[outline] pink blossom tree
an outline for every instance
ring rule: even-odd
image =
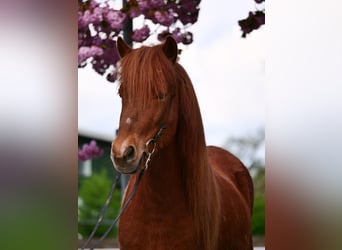
[[[253,32],[251,31],[259,29],[262,25],[266,24],[265,23],[265,10],[264,6],[265,0],[254,0],[256,4],[256,10],[254,11],[250,11],[247,18],[238,21],[238,23],[242,31],[242,37],[244,37],[245,38],[247,34]]]
[[[83,67],[90,63],[96,72],[106,77],[108,81],[114,82],[116,77],[115,66],[119,59],[116,49],[116,37],[120,35],[123,30],[125,30],[125,40],[141,43],[150,37],[154,35],[161,41],[168,35],[172,35],[178,43],[191,44],[193,40],[193,35],[187,29],[197,21],[200,8],[199,7],[200,0],[125,0],[121,9],[116,9],[111,6],[112,1],[80,0],[78,2],[78,66]],[[133,29],[127,28],[134,18],[139,18],[144,25]]]

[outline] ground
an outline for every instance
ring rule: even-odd
[[[96,247],[101,248],[114,248],[118,247],[118,243],[117,238],[107,238],[109,239],[105,239],[99,246]],[[265,246],[265,237],[263,236],[253,236],[254,247],[255,246]],[[78,247],[80,248],[85,241],[86,240],[79,240],[78,243]],[[92,244],[89,244],[90,247],[95,241],[91,241]]]

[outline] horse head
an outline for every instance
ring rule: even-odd
[[[177,93],[178,89],[177,78],[177,74],[175,67],[178,51],[176,42],[172,37],[168,37],[164,43],[160,45],[152,47],[142,47],[138,49],[132,49],[120,37],[117,42],[117,48],[121,58],[120,60],[118,73],[119,87],[118,92],[122,100],[122,107],[117,137],[112,143],[111,156],[114,166],[120,173],[131,174],[136,173],[139,169],[147,149],[146,143],[164,128],[163,134],[158,140],[158,146],[155,150],[159,150],[168,145],[173,140],[177,129],[178,111]]]

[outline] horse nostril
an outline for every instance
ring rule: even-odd
[[[133,146],[129,146],[126,150],[124,154],[124,159],[127,163],[128,162],[134,159],[135,155],[135,148]]]

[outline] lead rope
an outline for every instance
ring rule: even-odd
[[[109,194],[105,203],[104,207],[103,207],[97,222],[92,232],[85,243],[83,245],[81,249],[82,250],[88,245],[90,241],[93,237],[101,223],[103,219],[110,202],[116,186],[118,180],[121,175],[119,172],[117,172]]]
[[[147,158],[145,162],[145,166],[144,167],[139,174],[132,191],[129,195],[126,201],[120,210],[117,216],[105,233],[101,237],[101,238],[97,240],[94,244],[89,250],[93,250],[99,243],[105,239],[112,229],[116,224],[124,211],[134,196],[141,181],[142,177],[147,169],[153,153],[155,152],[157,139],[161,136],[162,131],[167,127],[161,126],[159,130],[155,136],[147,141],[145,145],[145,153],[147,154]],[[116,186],[116,184],[121,174],[117,173],[113,184],[110,192],[103,208],[100,216],[91,234],[87,240],[82,246],[81,250],[84,250],[91,240],[101,223],[108,207]],[[152,143],[152,147],[150,146]]]
[[[100,239],[98,239],[90,249],[91,250],[93,250],[99,243],[105,239],[112,229],[116,224],[121,216],[123,212],[132,199],[137,190],[138,186],[141,181],[143,174],[144,176],[145,168],[139,173],[138,177],[137,181],[136,181],[133,189],[123,206],[121,208],[116,218],[112,223],[105,233],[104,233]]]

